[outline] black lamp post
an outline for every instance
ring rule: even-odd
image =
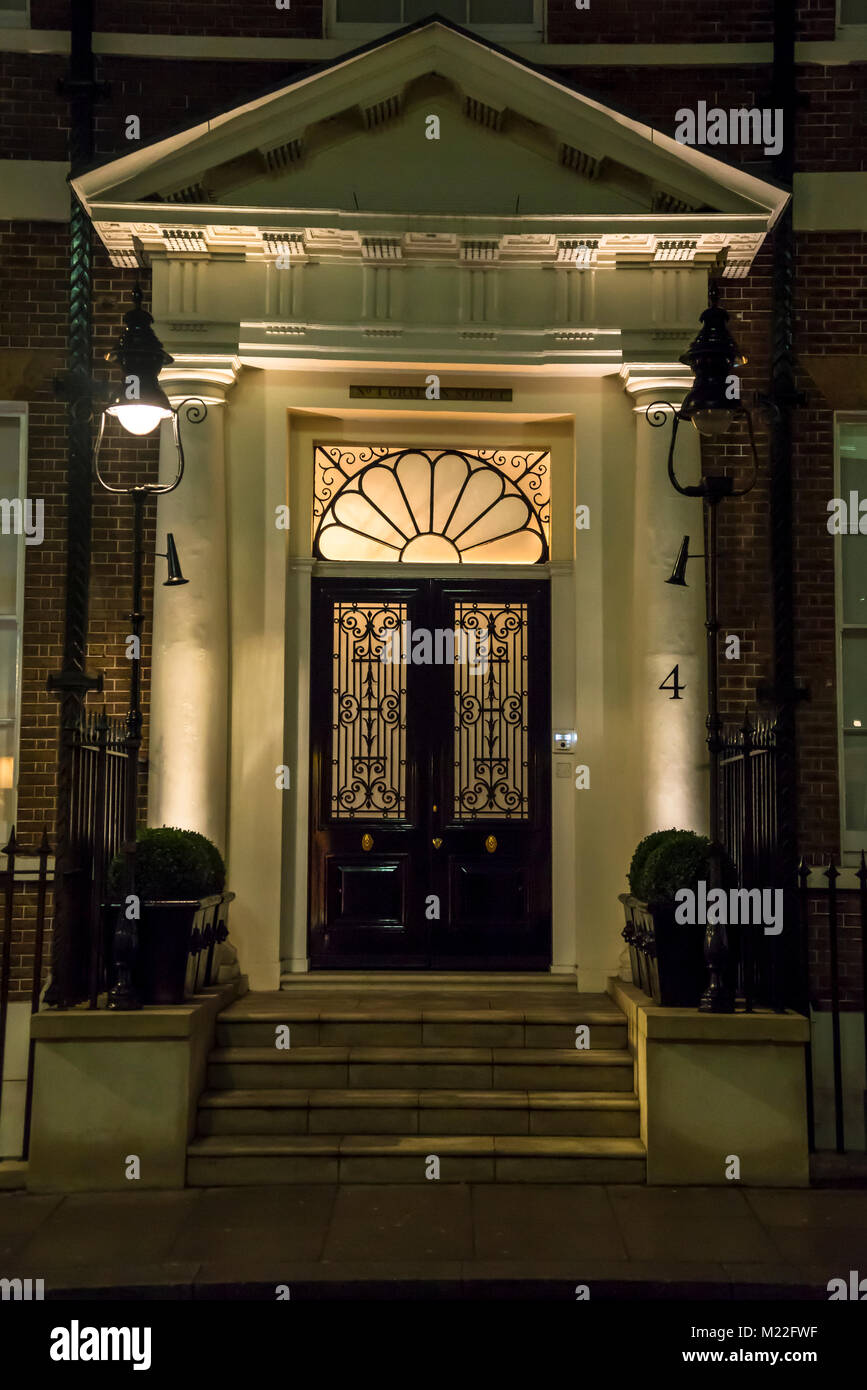
[[[719,760],[722,744],[722,723],[719,711],[718,658],[718,508],[724,498],[745,496],[756,485],[758,464],[751,412],[741,401],[734,369],[747,361],[727,329],[728,313],[719,306],[717,285],[710,286],[709,307],[701,314],[701,330],[680,361],[693,369],[695,382],[679,409],[660,401],[649,407],[645,417],[655,429],[665,424],[668,411],[674,415],[668,461],[668,476],[673,487],[683,496],[702,498],[705,519],[706,551],[703,557],[689,555],[689,537],[684,536],[672,574],[666,583],[686,587],[685,571],[690,558],[706,558],[706,635],[708,686],[707,741],[710,758],[709,812],[710,844],[709,852],[711,887],[722,887],[723,848],[721,842]],[[747,422],[753,467],[751,478],[745,488],[735,489],[731,478],[721,474],[704,475],[697,485],[682,485],[675,476],[674,457],[680,421],[689,422],[704,436],[719,438],[741,417]],[[707,925],[705,937],[705,958],[711,977],[698,1007],[705,1012],[734,1012],[734,992],[728,980],[728,939],[724,924]]]
[[[108,1008],[127,1011],[141,1007],[134,980],[139,941],[138,922],[139,905],[133,902],[131,919],[127,917],[127,907],[136,890],[136,835],[139,759],[142,726],[140,658],[143,617],[142,606],[143,510],[146,499],[174,491],[184,474],[184,458],[177,415],[182,406],[189,421],[200,424],[208,412],[203,401],[191,397],[175,410],[157,381],[161,369],[173,362],[152,330],[152,316],[141,307],[142,291],[137,283],[132,294],[135,307],[125,315],[125,328],[115,349],[105,359],[119,363],[125,379],[121,388],[102,413],[94,453],[94,469],[99,484],[110,493],[131,495],[133,503],[133,572],[131,621],[133,638],[126,745],[127,767],[124,812],[124,843],[125,869],[122,901],[114,930],[112,980],[108,995]],[[141,437],[154,431],[163,420],[171,419],[178,462],[174,480],[166,484],[138,484],[124,488],[108,483],[99,469],[99,455],[108,416],[116,418],[127,432]],[[165,586],[176,586],[188,582],[182,575],[173,535],[167,534],[168,577]]]

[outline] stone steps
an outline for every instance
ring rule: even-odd
[[[272,1089],[215,1091],[205,1093],[200,1099],[199,1135],[352,1134],[529,1135],[588,1137],[637,1137],[639,1130],[639,1108],[636,1096],[625,1093],[562,1092],[401,1090],[359,1089]]]
[[[538,1006],[530,1013],[493,1007],[480,1019],[478,1011],[462,1009],[437,1010],[392,1008],[372,1010],[314,1009],[300,1005],[284,1007],[279,1017],[264,1011],[236,1018],[223,1016],[217,1024],[216,1037],[218,1048],[247,1047],[274,1048],[278,1026],[289,1026],[292,1050],[302,1047],[357,1045],[393,1047],[463,1047],[575,1049],[576,1027],[584,1024],[588,1029],[589,1050],[624,1048],[628,1038],[625,1018],[617,1010],[567,1009]]]
[[[188,1149],[188,1183],[193,1186],[236,1185],[280,1185],[294,1183],[418,1183],[425,1180],[429,1157],[434,1154],[440,1161],[439,1182],[512,1182],[627,1183],[644,1182],[645,1150],[638,1138],[510,1136],[339,1136],[229,1135],[197,1138]]]
[[[273,1048],[242,1047],[215,1049],[209,1056],[207,1079],[209,1089],[284,1087],[461,1089],[558,1090],[606,1092],[633,1090],[633,1059],[625,1049],[601,1049],[590,1051],[542,1048],[318,1046],[280,1050]]]
[[[425,1182],[431,1154],[440,1161],[440,1182],[644,1182],[645,1158],[625,1016],[606,995],[578,996],[573,982],[532,975],[444,976],[349,972],[291,978],[280,992],[243,996],[221,1013],[207,1069],[207,1089],[200,1098],[197,1133],[188,1150],[189,1185]],[[576,1049],[576,1027],[587,1026],[589,1047]]]

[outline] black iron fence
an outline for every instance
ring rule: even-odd
[[[850,887],[840,885],[845,871],[833,860],[824,868],[801,861],[799,872],[799,923],[810,973],[809,1002],[812,1041],[808,1063],[808,1119],[811,1151],[816,1147],[816,1114],[829,1101],[827,1120],[833,1124],[834,1147],[839,1154],[855,1146],[846,1137],[858,1132],[867,1148],[867,913],[867,864],[862,850],[856,888],[849,869]],[[859,1052],[863,1052],[863,1069],[861,1073]]]
[[[127,770],[125,721],[109,717],[103,712],[84,712],[72,731],[72,784],[70,814],[70,852],[74,868],[57,890],[68,894],[70,911],[67,919],[83,924],[85,929],[77,934],[87,949],[89,1004],[94,1009],[104,982],[105,959],[102,905],[105,899],[107,873],[113,857],[120,849],[123,833],[124,801]]]
[[[758,721],[754,725],[746,715],[741,727],[726,726],[723,731],[723,743],[719,761],[720,777],[720,809],[723,843],[736,867],[741,886],[770,885],[776,876],[778,831],[776,776],[776,729],[773,721]]]
[[[27,850],[17,840],[13,829],[4,851],[5,863],[0,872],[0,901],[2,905],[2,943],[0,947],[0,1116],[3,1112],[4,1067],[8,1034],[10,995],[13,978],[13,938],[23,961],[29,960],[29,970],[22,966],[15,967],[15,994],[19,996],[25,983],[29,990],[30,1014],[38,1012],[42,987],[48,887],[53,877],[48,864],[53,851],[45,831],[38,848]],[[23,1079],[25,1087],[21,1157],[28,1156],[32,1102],[34,1041],[28,1035],[25,1074]],[[0,1153],[0,1157],[18,1156]]]
[[[758,719],[754,723],[746,713],[741,726],[725,725],[719,761],[719,794],[721,837],[740,889],[780,891],[790,897],[795,885],[781,882],[778,848],[777,743],[775,721]],[[748,1012],[755,1006],[778,1010],[803,1007],[802,954],[788,932],[775,936],[748,930],[730,932],[730,947],[736,957],[736,990]]]

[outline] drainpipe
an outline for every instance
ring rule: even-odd
[[[797,389],[794,342],[796,253],[791,201],[775,228],[774,245],[770,396],[772,405],[770,431],[770,541],[773,629],[773,685],[757,695],[775,705],[777,713],[777,797],[779,884],[785,892],[785,923],[797,924],[798,815],[797,790],[796,705],[803,692],[798,690],[795,678],[792,449],[794,407],[804,401]],[[783,112],[783,146],[773,165],[776,179],[787,188],[793,187],[797,102],[795,58],[795,7],[790,0],[775,0],[772,91],[771,106]],[[774,993],[777,1007],[806,1007],[806,982],[799,978],[796,928],[785,931],[775,969]]]
[[[47,689],[60,697],[60,708],[55,847],[55,901],[52,943],[51,981],[44,1002],[64,1008],[87,998],[88,926],[88,884],[83,883],[71,841],[74,735],[87,691],[102,689],[102,678],[86,674],[91,542],[92,434],[92,249],[90,220],[75,195],[71,195],[67,372],[64,391],[67,401],[67,474],[66,519],[67,552],[63,668],[48,678]],[[67,78],[60,82],[59,91],[69,99],[70,117],[69,154],[71,178],[86,168],[93,158],[93,116],[95,98],[108,92],[104,85],[95,82],[92,44],[93,0],[70,0],[70,61]]]

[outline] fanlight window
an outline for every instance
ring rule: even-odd
[[[550,456],[547,452],[494,449],[393,449],[386,446],[322,446],[315,449],[314,553],[319,559],[337,561],[384,561],[427,564],[454,563],[542,564],[548,560],[550,513]]]

